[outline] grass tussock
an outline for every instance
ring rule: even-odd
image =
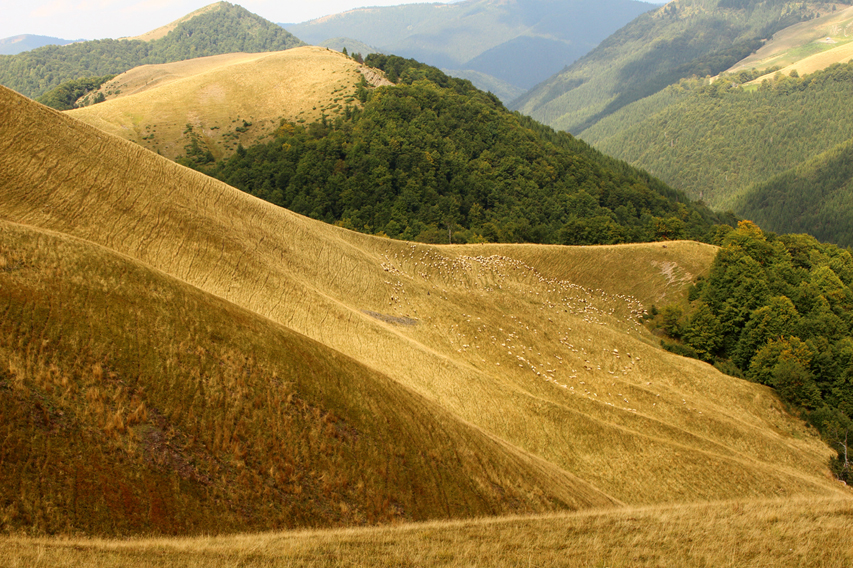
[[[781,566],[840,568],[853,563],[853,548],[848,537],[853,528],[853,500],[818,499],[812,500],[733,502],[634,509],[531,518],[514,518],[402,526],[391,528],[282,533],[194,539],[143,539],[126,541],[55,539],[0,539],[0,550],[12,566],[110,567],[131,566],[158,568],[186,567],[201,568],[228,565],[248,567],[290,566],[368,567],[429,566],[456,567],[659,567],[663,566],[775,568]]]

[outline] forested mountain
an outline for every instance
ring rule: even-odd
[[[448,77],[437,69],[394,56],[370,55],[365,63],[381,68],[397,86],[359,91],[364,108],[346,107],[344,117],[304,126],[284,121],[271,142],[245,149],[241,147],[231,159],[211,165],[203,152],[180,160],[247,192],[311,217],[369,233],[383,233],[395,238],[433,242],[526,242],[580,244],[633,242],[683,238],[708,239],[719,217],[641,171],[605,156],[566,133],[558,133],[526,117],[508,112],[494,96],[478,90],[468,81]]]
[[[66,45],[73,42],[73,40],[67,40],[53,37],[27,34],[0,39],[0,55],[13,55],[47,45]]]
[[[673,351],[715,363],[723,370],[775,388],[786,402],[803,411],[840,455],[833,463],[833,471],[842,479],[853,482],[853,474],[848,463],[848,433],[853,427],[853,277],[853,257],[848,250],[821,243],[807,235],[777,235],[764,233],[750,221],[744,221],[720,240],[721,248],[707,278],[701,279],[689,293],[690,307],[684,311],[677,305],[666,306],[657,316],[662,328],[680,343],[666,345]]]
[[[747,218],[764,208],[763,221],[769,213],[774,220],[771,228],[786,231],[804,231],[834,242],[850,242],[834,231],[848,232],[839,217],[832,223],[827,224],[805,215],[807,209],[820,206],[815,197],[844,188],[834,185],[835,173],[818,174],[825,179],[802,207],[794,201],[775,203],[772,196],[781,197],[787,190],[771,188],[783,178],[768,181],[774,176],[795,168],[853,138],[853,108],[849,103],[853,94],[853,64],[836,65],[803,78],[781,76],[758,85],[744,85],[753,77],[747,72],[723,76],[712,84],[702,80],[685,80],[655,95],[621,110],[584,132],[583,137],[602,151],[647,170],[696,199],[702,199],[715,208],[730,209]],[[751,197],[743,199],[738,196],[753,184],[762,184],[749,189]],[[841,190],[835,205],[842,206],[846,201]],[[801,174],[786,174],[785,179],[791,181]],[[819,223],[813,226],[804,223],[807,218]],[[757,191],[771,191],[763,198]],[[839,209],[832,216],[843,215]],[[799,190],[800,198],[808,195]],[[756,207],[760,201],[767,206]]]
[[[419,60],[443,69],[450,74],[471,79],[479,88],[499,91],[507,102],[585,54],[611,33],[652,7],[649,3],[632,0],[468,0],[449,4],[416,4],[358,9],[299,24],[287,24],[288,29],[306,41],[316,44],[335,37],[350,37],[376,47],[381,51]]]
[[[631,103],[654,94],[684,78],[694,76],[713,76],[725,70],[761,47],[763,39],[768,38],[775,32],[800,21],[818,16],[841,2],[792,2],[784,0],[676,0],[659,9],[642,15],[609,37],[583,58],[541,84],[513,103],[512,107],[548,125],[575,133],[582,132],[603,118]]]
[[[732,208],[766,229],[778,232],[808,233],[823,241],[829,241],[845,247],[853,246],[853,140],[850,140],[797,167],[745,188],[732,202]]]
[[[282,28],[236,5],[221,1],[216,7],[179,24],[164,37],[148,41],[130,39],[89,41],[62,46],[47,46],[13,56],[0,56],[0,83],[30,98],[35,98],[66,81],[120,73],[144,64],[171,62],[211,55],[238,52],[255,52],[278,51],[302,45],[301,41]]]

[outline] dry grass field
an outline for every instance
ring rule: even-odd
[[[809,74],[824,69],[834,63],[848,63],[853,57],[853,7],[847,7],[812,20],[800,23],[778,32],[760,49],[728,70],[727,73],[736,73],[743,70],[754,69],[761,70],[779,66],[783,74],[788,75],[795,70],[801,75]],[[752,82],[758,84],[765,79],[772,77],[771,73]]]
[[[386,528],[278,533],[185,539],[136,539],[117,541],[98,539],[40,539],[12,538],[0,540],[0,551],[10,567],[39,566],[108,568],[130,566],[143,568],[286,567],[529,567],[683,567],[756,568],[797,567],[844,568],[853,564],[853,544],[848,536],[853,532],[853,500],[814,499],[805,500],[729,502],[639,508],[546,516],[429,523]]]
[[[68,112],[73,116],[102,130],[134,142],[171,159],[183,154],[193,136],[217,158],[232,154],[240,143],[248,146],[272,134],[279,126],[281,118],[296,122],[314,122],[324,115],[334,117],[347,107],[360,105],[355,97],[356,87],[361,79],[360,65],[342,54],[320,47],[303,47],[275,53],[220,55],[173,63],[141,66],[118,76],[99,89],[107,98],[105,102]]]
[[[827,461],[832,452],[765,387],[724,376],[709,365],[662,351],[638,319],[648,306],[678,300],[691,280],[707,271],[716,249],[692,242],[579,248],[514,245],[429,246],[352,233],[279,209],[88,125],[0,88],[0,221],[4,223],[0,295],[8,305],[25,305],[37,318],[15,316],[2,347],[3,397],[23,385],[31,404],[21,418],[33,435],[0,442],[0,456],[17,456],[22,481],[49,470],[52,449],[70,442],[47,426],[59,421],[43,397],[62,401],[62,377],[98,391],[79,390],[80,432],[105,440],[110,413],[142,403],[174,421],[175,442],[170,450],[202,471],[234,471],[197,498],[208,507],[235,478],[249,503],[249,487],[294,483],[271,472],[241,479],[237,467],[259,456],[248,472],[262,472],[278,454],[303,456],[302,466],[304,501],[274,495],[264,509],[280,514],[278,526],[288,526],[282,504],[309,502],[326,514],[316,525],[371,523],[364,499],[411,484],[410,469],[426,480],[404,500],[378,502],[374,519],[460,518],[497,513],[626,506],[618,514],[484,523],[372,533],[333,533],[304,539],[293,555],[295,565],[406,565],[496,565],[476,555],[496,554],[506,566],[555,565],[575,553],[581,566],[631,565],[639,546],[673,530],[672,549],[642,548],[646,565],[669,565],[684,552],[694,565],[769,565],[781,552],[761,548],[813,525],[812,507],[827,511],[827,528],[849,528],[849,491],[829,476]],[[67,563],[97,561],[106,566],[130,564],[124,549],[143,566],[222,565],[223,559],[204,547],[239,546],[223,557],[240,565],[274,565],[281,537],[248,537],[257,547],[226,540],[190,542],[194,560],[181,559],[180,543],[67,545],[4,539],[11,556],[28,565],[33,552],[53,566],[67,561],[44,554],[69,554]],[[263,409],[263,390],[284,365],[297,393],[306,398],[303,434],[280,438],[279,451],[262,450],[263,433],[289,430],[259,409],[242,423],[245,405]],[[235,370],[210,384],[227,396],[243,380],[253,396],[218,399],[208,423],[202,421],[209,375],[232,364]],[[146,388],[124,394],[93,366],[103,359],[122,361],[125,376]],[[797,549],[826,559],[826,567],[849,554],[849,543],[824,538]],[[163,412],[169,393],[159,381],[183,393],[194,416],[188,423]],[[61,519],[75,484],[56,482],[56,499],[42,501],[46,515]],[[364,433],[347,438],[345,428],[318,426],[329,413]],[[406,417],[460,445],[435,440],[403,425]],[[379,472],[351,495],[347,490],[360,468]],[[137,479],[157,480],[165,465],[140,464]],[[735,543],[748,538],[749,562],[739,562]],[[718,539],[682,540],[705,530],[719,532]],[[245,525],[255,527],[265,516],[241,515]],[[230,452],[230,458],[204,458],[209,449]],[[193,481],[177,467],[176,487]],[[694,505],[734,499],[746,505]],[[321,458],[297,449],[322,447]],[[111,348],[113,336],[133,347]],[[140,523],[151,521],[150,508],[139,513]],[[659,508],[671,503],[693,503],[683,508]],[[612,528],[637,525],[636,534]],[[334,479],[322,471],[351,472]],[[248,352],[252,363],[233,364]],[[546,542],[551,530],[566,536]],[[108,449],[134,442],[108,441]],[[508,526],[506,537],[488,532]],[[120,298],[112,308],[104,294]],[[347,399],[350,387],[363,394]],[[134,533],[119,526],[111,534]]]

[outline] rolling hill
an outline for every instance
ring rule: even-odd
[[[603,41],[596,49],[512,103],[512,107],[550,126],[579,134],[625,106],[654,94],[684,78],[719,74],[759,49],[765,39],[795,23],[829,13],[837,3],[742,0],[675,0],[665,6],[641,16]]]
[[[588,0],[467,0],[448,4],[416,4],[356,9],[298,24],[284,24],[288,29],[306,41],[316,44],[337,37],[349,37],[373,46],[385,53],[416,59],[440,68],[451,75],[467,78],[483,90],[491,90],[508,102],[586,53],[611,33],[653,6],[644,2],[629,0],[610,0],[593,2]]]
[[[0,551],[13,562],[29,566],[40,562],[53,565],[101,567],[130,566],[156,558],[157,565],[196,568],[233,564],[252,568],[283,564],[295,568],[312,567],[321,564],[344,567],[427,566],[458,567],[484,565],[505,568],[528,565],[546,568],[561,568],[567,566],[613,566],[652,567],[674,565],[689,568],[727,566],[823,568],[848,566],[853,560],[853,551],[844,535],[853,531],[853,502],[849,499],[795,499],[757,502],[730,501],[719,503],[622,509],[530,517],[405,525],[394,527],[295,532],[182,539],[151,538],[134,540],[14,538],[0,540]]]
[[[770,388],[725,376],[709,365],[663,352],[638,320],[646,306],[677,301],[693,278],[707,272],[717,249],[694,242],[595,247],[511,245],[432,246],[373,237],[314,221],[262,201],[4,89],[0,90],[0,167],[4,314],[4,425],[16,424],[3,439],[4,472],[16,472],[3,527],[99,533],[59,504],[101,498],[89,511],[126,511],[121,521],[103,520],[113,533],[259,528],[272,510],[280,527],[306,523],[285,508],[307,502],[323,514],[314,524],[370,522],[369,509],[380,518],[451,518],[514,509],[518,511],[794,496],[830,497],[848,495],[826,470],[831,450],[785,409]],[[155,520],[190,504],[207,527],[188,519],[159,528]],[[408,468],[422,468],[424,500],[394,488],[412,483]],[[274,455],[301,460],[279,480]],[[253,498],[240,489],[264,485],[271,490]],[[124,480],[115,492],[100,490],[104,480]],[[151,494],[182,496],[185,501],[152,501]],[[88,487],[87,464],[103,474]],[[268,413],[288,399],[287,413]],[[48,467],[46,455],[69,460]],[[141,425],[141,439],[123,432]],[[267,445],[276,431],[281,451]],[[360,466],[364,450],[375,467]],[[211,479],[199,486],[192,473]],[[369,477],[356,484],[354,471]]]
[[[86,41],[63,46],[46,46],[13,56],[0,56],[0,84],[31,98],[36,98],[65,82],[87,77],[117,74],[141,65],[179,61],[211,55],[245,52],[252,53],[284,50],[305,44],[282,28],[238,6],[224,2],[219,2],[193,13],[166,28],[161,28],[143,36],[147,40],[131,39]]]
[[[253,54],[242,53],[214,56],[173,63],[138,67],[116,77],[88,96],[103,94],[105,102],[71,111],[72,116],[108,132],[138,143],[171,159],[186,153],[186,146],[195,142],[217,159],[233,154],[239,144],[250,145],[265,139],[279,127],[282,119],[295,123],[316,122],[325,114],[333,117],[343,112],[343,105],[356,105],[356,91],[362,76],[359,64],[341,54],[320,47],[302,47],[281,52]]]
[[[537,242],[568,244],[611,244],[681,238],[708,240],[722,218],[644,173],[597,153],[584,143],[507,111],[495,97],[425,64],[393,56],[369,55],[363,67],[339,53],[307,47],[276,54],[223,56],[137,69],[104,85],[98,95],[118,98],[71,112],[75,117],[138,143],[268,201],[327,222],[369,233],[429,242]]]

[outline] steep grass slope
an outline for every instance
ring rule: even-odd
[[[0,412],[2,431],[0,482],[0,530],[100,535],[145,533],[190,534],[307,526],[331,526],[609,506],[614,502],[585,483],[466,424],[382,374],[264,318],[91,242],[0,220]]]
[[[281,118],[295,122],[315,122],[324,114],[333,116],[349,105],[357,105],[356,88],[362,77],[359,64],[339,53],[321,47],[302,47],[281,52],[253,54],[240,53],[215,56],[166,64],[137,67],[115,78],[99,89],[105,94],[106,102],[71,111],[74,117],[113,134],[135,142],[172,159],[185,153],[185,147],[195,142],[202,151],[209,151],[217,159],[232,154],[239,144],[250,145],[264,139],[279,127]]]
[[[614,499],[633,504],[745,497],[837,494],[842,488],[827,475],[826,462],[832,452],[784,410],[772,390],[722,375],[710,366],[662,352],[637,320],[645,301],[678,297],[687,281],[707,270],[716,249],[691,242],[594,248],[482,245],[438,247],[374,238],[319,223],[279,209],[5,90],[1,93],[0,182],[4,189],[0,218],[67,234],[105,246],[318,341],[382,373],[485,432],[585,480]]]
[[[150,539],[129,541],[33,539],[17,538],[0,540],[0,552],[15,565],[34,565],[40,563],[70,567],[143,566],[147,568],[211,568],[224,565],[259,567],[286,565],[295,568],[323,565],[337,567],[436,566],[449,567],[487,566],[502,567],[533,566],[548,568],[603,566],[630,567],[744,567],[764,568],[791,567],[839,568],[853,564],[853,549],[847,536],[853,531],[853,500],[848,498],[751,502],[734,501],[699,505],[654,507],[542,517],[495,519],[446,523],[430,523],[389,528],[300,532],[198,539]]]

